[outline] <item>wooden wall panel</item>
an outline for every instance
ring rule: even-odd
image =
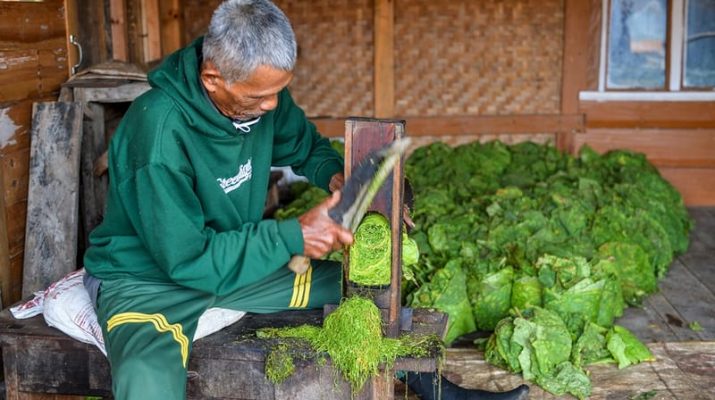
[[[616,149],[628,149],[646,154],[649,160],[657,166],[668,167],[692,167],[715,168],[715,129],[688,130],[678,129],[588,129],[585,134],[577,135],[575,141],[577,149],[586,144],[600,152]]]
[[[626,149],[644,153],[650,161],[658,168],[662,175],[676,187],[683,197],[686,204],[692,206],[715,205],[715,129],[692,130],[648,129],[588,129],[585,134],[575,135],[575,149],[579,148],[586,143],[600,153],[615,149]]]
[[[586,115],[586,124],[588,128],[618,127],[623,128],[682,128],[686,129],[715,128],[715,102],[638,102],[616,101],[605,102],[584,101],[580,102],[580,111]]]
[[[0,2],[0,49],[22,49],[51,48],[55,46],[57,37],[65,38],[65,21],[63,0],[46,0],[41,4],[14,2]]]
[[[64,0],[47,0],[39,3],[13,2],[0,2],[0,163],[2,167],[2,186],[0,190],[4,205],[5,224],[1,227],[7,234],[6,242],[9,260],[4,260],[0,266],[0,287],[2,291],[2,303],[8,305],[20,299],[21,292],[28,178],[31,116],[32,102],[56,99],[60,86],[69,76],[68,67]]]
[[[57,90],[59,86],[68,76],[66,61],[66,51],[64,47],[64,38],[46,42],[56,47],[49,49],[28,49],[6,50],[0,49],[0,102],[4,102],[42,96]]]
[[[683,197],[686,205],[693,206],[711,206],[715,205],[715,168],[659,168],[661,175],[677,188]]]

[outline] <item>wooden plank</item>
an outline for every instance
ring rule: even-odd
[[[74,90],[74,100],[78,102],[91,102],[112,103],[131,102],[137,97],[150,89],[148,82],[134,82],[114,87],[76,87]]]
[[[390,118],[394,116],[395,110],[395,81],[394,72],[395,68],[394,39],[394,0],[375,0],[374,5],[375,9],[374,14],[374,87],[375,118]]]
[[[31,123],[32,100],[25,100],[20,102],[10,103],[3,107],[0,107],[0,154],[7,154],[17,150],[29,148],[29,134]]]
[[[128,35],[127,24],[127,19],[126,4],[125,0],[110,0],[110,15],[112,42],[112,54],[114,60],[129,61]]]
[[[10,250],[7,225],[6,220],[6,209],[4,192],[0,192],[0,293],[0,309],[4,308],[2,304],[10,304],[9,296],[11,279],[10,281]],[[0,176],[0,188],[4,188],[4,181],[1,173]]]
[[[10,253],[11,257],[22,253],[24,249],[25,223],[27,207],[27,200],[11,205],[6,204],[6,220],[8,228],[8,232],[10,248]]]
[[[591,400],[629,399],[642,393],[653,391],[656,399],[677,399],[681,400],[704,399],[712,399],[710,390],[715,382],[715,342],[683,342],[679,343],[653,343],[648,346],[656,358],[655,362],[643,363],[620,370],[615,365],[594,365],[586,368],[590,373],[592,384]],[[497,391],[509,390],[523,383],[531,384],[530,400],[572,399],[570,396],[554,396],[535,385],[524,381],[520,375],[513,374],[484,362],[483,353],[474,349],[450,349],[447,353],[443,374],[452,381],[468,388],[476,388]]]
[[[659,325],[668,327],[673,333],[676,339],[670,339],[677,341],[695,341],[702,340],[702,336],[688,327],[689,320],[667,300],[671,293],[666,294],[662,292],[649,295],[644,301],[644,307],[657,314],[660,321]],[[640,332],[643,328],[636,330]],[[648,336],[647,333],[644,338]]]
[[[691,206],[715,206],[715,168],[679,168],[661,167],[659,170],[662,176],[675,186],[681,194],[686,205]]]
[[[586,114],[587,128],[667,128],[676,129],[715,128],[715,118],[711,117],[715,114],[715,102],[638,102],[618,101],[608,102],[584,101],[580,104],[580,111]]]
[[[9,304],[12,304],[22,298],[22,276],[24,257],[24,253],[19,253],[11,256],[10,263],[10,291],[9,295],[10,299]]]
[[[68,72],[72,75],[74,66],[80,62],[80,52],[76,45],[71,43],[73,37],[75,40],[80,36],[81,30],[78,12],[78,0],[66,0],[65,3],[66,38],[67,54],[66,61]]]
[[[700,167],[715,168],[715,129],[588,129],[574,138],[575,148],[577,149],[586,144],[599,152],[604,152],[615,149],[628,149],[646,154],[650,162],[657,166],[670,167],[683,167],[696,168]]]
[[[709,247],[698,238],[694,236],[691,240],[690,249],[678,258],[692,275],[709,289],[710,293],[715,294],[715,256],[715,247]]]
[[[399,117],[406,121],[406,128],[407,136],[415,137],[426,136],[451,136],[489,134],[515,134],[530,133],[537,134],[572,131],[582,131],[584,124],[583,115],[544,114],[540,115],[479,116],[413,117]],[[311,120],[316,126],[320,132],[329,136],[340,136],[344,130],[344,119],[336,118],[315,118]]]
[[[183,34],[184,30],[183,23],[183,15],[182,4],[180,0],[159,0],[161,40],[161,55],[165,56],[181,48],[183,44]]]
[[[38,98],[58,91],[61,83],[67,79],[68,75],[66,60],[66,50],[64,46],[64,39],[57,39],[53,49],[40,49],[0,50],[0,68],[3,72],[0,76],[0,102],[20,101],[29,98]]]
[[[660,282],[659,287],[662,294],[668,301],[683,317],[683,322],[686,327],[689,323],[698,322],[703,328],[702,332],[698,332],[698,336],[704,340],[715,340],[715,296],[702,282],[692,275],[679,260],[676,260],[671,267],[665,279]]]
[[[29,296],[36,291],[45,289],[49,284],[76,269],[76,258],[80,143],[81,137],[82,107],[80,103],[36,103],[33,112],[30,176],[25,256],[23,270],[23,297]]]
[[[584,88],[588,90],[596,90],[599,84],[601,49],[602,12],[603,0],[590,0],[590,17],[587,23],[589,34],[588,33],[589,40],[586,45],[589,49],[586,53],[587,60],[585,68],[586,70],[586,80]]]
[[[5,183],[4,194],[7,206],[23,201],[27,199],[28,189],[28,170],[30,149],[26,148],[3,155],[2,160],[3,172],[2,170],[3,178]]]
[[[64,47],[65,29],[64,0],[47,0],[40,3],[18,2],[0,2],[0,49],[29,49],[47,48],[46,42],[54,42],[60,37]]]
[[[656,312],[652,303],[649,299],[646,299],[641,307],[628,307],[624,312],[623,316],[616,320],[616,323],[630,330],[641,340],[645,342],[672,341],[679,340],[678,336],[662,317]],[[691,334],[691,337],[696,340],[699,339],[696,334]]]
[[[160,21],[158,0],[140,0],[141,12],[141,19],[143,50],[143,62],[146,63],[160,59],[162,55],[161,48],[161,38]]]
[[[712,258],[709,262],[714,262],[715,259],[713,251],[715,251],[715,238],[713,234],[715,231],[715,222],[714,207],[689,207],[689,213],[694,222],[694,227],[691,236],[697,242],[692,245],[701,244],[704,248],[693,249],[693,251],[689,250],[688,254],[696,252],[701,253]]]

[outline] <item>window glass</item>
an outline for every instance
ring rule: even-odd
[[[611,0],[608,52],[607,81],[607,87],[611,89],[661,89],[665,87],[666,68],[667,0]]]
[[[687,5],[687,34],[685,39],[684,76],[683,86],[692,88],[705,87],[715,87],[715,0],[688,0]]]

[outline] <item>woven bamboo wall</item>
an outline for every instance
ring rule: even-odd
[[[560,110],[561,59],[563,50],[563,6],[560,0],[395,0],[395,82],[396,116],[426,116],[537,114],[558,114]],[[299,61],[291,88],[293,95],[309,116],[343,117],[353,115],[374,116],[373,85],[373,0],[274,0],[292,22],[299,45]],[[220,1],[185,0],[184,9],[187,40],[204,32],[214,8]]]
[[[276,4],[284,11],[293,25],[299,48],[298,65],[290,88],[293,95],[309,116],[328,116],[341,117],[353,115],[369,116],[373,114],[373,0],[275,0]],[[183,0],[186,34],[186,43],[205,32],[213,11],[221,0]]]
[[[460,0],[397,0],[395,9],[396,89],[396,111],[398,115],[413,116],[532,114],[559,113],[563,24],[563,8],[560,0]]]
[[[315,0],[307,1],[275,0],[276,4],[286,13],[294,28],[299,48],[298,64],[291,87],[292,94],[309,116],[326,116],[341,117],[354,115],[373,116],[373,0]]]

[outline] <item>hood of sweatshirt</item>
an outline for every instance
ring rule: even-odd
[[[202,54],[203,37],[199,37],[187,47],[168,56],[159,67],[148,73],[148,79],[151,86],[162,91],[172,99],[186,117],[187,123],[203,134],[210,136],[227,138],[234,137],[243,133],[235,127],[232,120],[219,112],[207,95],[200,80],[200,67],[203,59]]]

